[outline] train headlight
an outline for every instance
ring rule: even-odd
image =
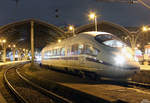
[[[125,61],[125,58],[123,56],[119,55],[114,58],[116,66],[117,65],[123,65]]]
[[[126,53],[126,56],[130,59],[134,58],[133,57],[130,53]]]

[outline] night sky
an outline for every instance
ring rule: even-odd
[[[143,25],[150,24],[150,9],[149,9],[145,7],[140,4],[117,3],[96,2],[96,0],[20,0],[17,7],[14,0],[0,0],[1,1],[0,6],[0,24],[1,26],[9,23],[26,19],[33,18],[34,18],[46,21],[49,23],[59,26],[66,24],[73,24],[78,26],[81,25],[87,24],[91,21],[88,20],[88,12],[92,10],[96,11],[96,13],[102,16],[99,16],[98,20],[104,20],[119,24],[125,26],[139,26]],[[56,14],[55,9],[58,9],[58,18],[56,18]],[[145,0],[150,3],[150,0]]]

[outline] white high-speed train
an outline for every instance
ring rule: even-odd
[[[139,72],[140,68],[138,62],[136,62],[131,49],[117,37],[109,33],[105,32],[85,32],[79,34],[74,37],[68,38],[58,43],[52,44],[47,45],[42,51],[42,64],[44,65],[57,67],[60,69],[67,70],[65,71],[70,71],[81,74],[81,75],[85,75],[89,76],[93,78],[105,77],[109,78],[124,79],[130,78],[130,77],[138,72]]]

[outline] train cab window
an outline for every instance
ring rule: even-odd
[[[113,35],[109,34],[100,34],[102,35],[97,35],[95,38],[96,42],[97,40],[98,42],[111,47],[122,47],[126,46],[125,43],[123,43],[120,39]]]

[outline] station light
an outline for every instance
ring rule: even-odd
[[[72,31],[74,37],[75,35],[75,27],[72,25],[71,25],[68,27],[69,31]]]
[[[95,20],[94,19],[96,18],[96,14],[93,12],[92,11],[89,15],[89,19]]]
[[[73,31],[74,30],[74,26],[72,25],[70,25],[69,28],[70,31]]]
[[[137,47],[140,47],[140,44],[137,44]]]
[[[17,45],[13,45],[14,49],[16,46]]]
[[[7,43],[6,42],[5,38],[4,40],[2,40],[3,43]]]
[[[9,49],[11,46],[12,45],[8,45]]]
[[[133,49],[138,50],[138,48],[136,47]]]
[[[58,43],[62,42],[61,41],[61,39],[58,39]]]
[[[147,26],[143,26],[142,29],[143,33],[144,32],[150,31],[150,28]]]
[[[98,27],[97,29],[97,17],[96,13],[92,12],[90,12],[88,16],[89,16],[89,20],[94,20],[95,27],[95,31],[97,31]]]
[[[129,39],[127,38],[129,37],[125,37],[125,40]]]

